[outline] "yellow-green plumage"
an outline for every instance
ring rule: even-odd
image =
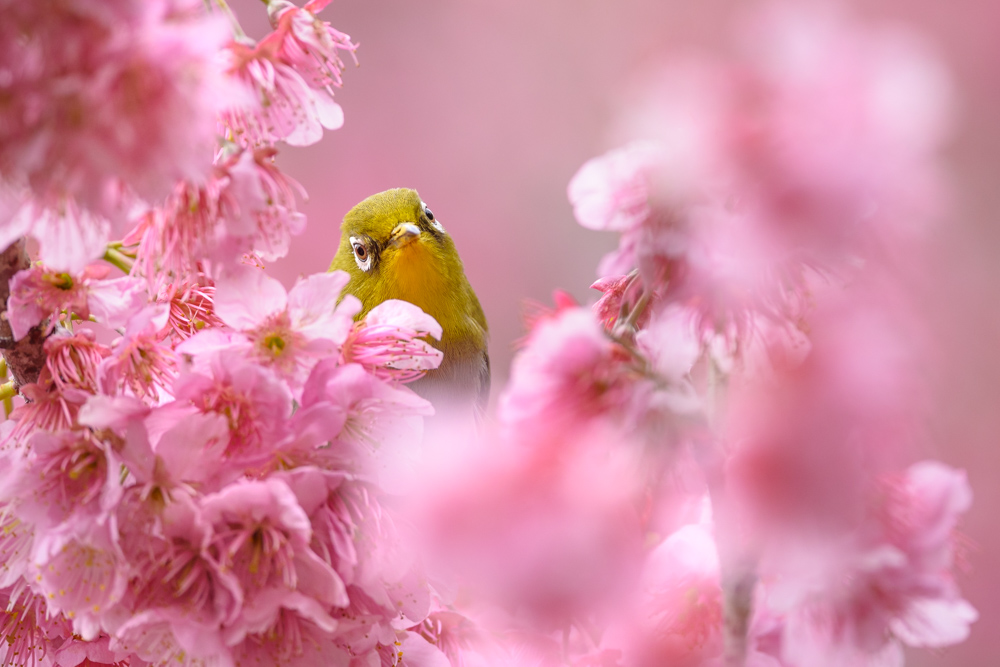
[[[348,212],[342,223],[340,245],[329,269],[345,271],[351,276],[345,292],[359,297],[363,307],[357,318],[362,319],[374,306],[388,299],[400,299],[414,304],[436,319],[444,331],[441,340],[430,342],[445,354],[441,366],[410,386],[437,403],[444,400],[474,401],[481,411],[488,400],[490,381],[486,319],[480,304],[467,278],[453,241],[413,189],[398,188],[379,193],[364,200]]]

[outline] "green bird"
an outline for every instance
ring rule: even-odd
[[[343,293],[355,295],[363,305],[357,319],[363,319],[372,308],[389,299],[398,299],[412,303],[434,318],[443,327],[441,341],[428,341],[444,353],[441,366],[409,385],[439,408],[473,404],[478,418],[484,414],[490,391],[490,366],[487,346],[488,328],[482,307],[466,276],[453,240],[414,189],[396,188],[368,197],[349,211],[342,221],[340,245],[329,269],[346,271],[351,277]]]

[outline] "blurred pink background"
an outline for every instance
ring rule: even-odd
[[[490,322],[495,394],[505,384],[514,340],[522,334],[521,309],[525,299],[549,302],[552,289],[564,288],[581,300],[590,300],[597,259],[616,244],[614,236],[588,231],[575,224],[565,194],[566,183],[583,161],[612,147],[617,100],[637,73],[677,52],[717,51],[728,43],[733,16],[750,4],[707,0],[509,0],[499,3],[476,0],[337,0],[320,15],[359,42],[360,68],[349,66],[338,98],[346,113],[346,125],[313,147],[283,150],[280,163],[309,190],[307,233],[294,240],[289,257],[268,268],[289,285],[299,275],[325,270],[337,247],[340,220],[351,206],[372,193],[399,186],[415,187],[455,239]],[[937,652],[914,652],[907,663],[912,666],[996,667],[1000,659],[1000,531],[1000,437],[1000,224],[1000,38],[1000,4],[993,0],[869,0],[854,3],[861,14],[879,20],[902,21],[923,33],[938,49],[954,76],[958,111],[956,136],[946,156],[956,189],[954,216],[939,235],[935,266],[922,297],[949,362],[934,384],[939,409],[927,416],[935,443],[926,454],[967,470],[977,499],[961,528],[967,537],[961,586],[981,614],[968,643]],[[230,0],[246,31],[259,38],[267,31],[266,10],[259,0]]]

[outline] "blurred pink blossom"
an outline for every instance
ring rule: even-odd
[[[721,587],[719,557],[710,526],[693,524],[681,528],[669,536],[648,554],[632,608],[612,626],[602,645],[621,652],[623,665],[631,667],[652,667],[656,665],[675,665],[679,667],[721,667],[725,664],[723,653],[723,592]],[[744,664],[750,667],[782,667],[780,660],[757,647],[755,632],[767,626],[751,623],[750,649]]]
[[[965,640],[978,614],[957,590],[952,574],[955,523],[971,504],[971,493],[963,473],[936,462],[920,462],[901,473],[882,478],[872,510],[858,531],[856,541],[838,551],[838,546],[816,545],[826,554],[813,554],[804,574],[791,567],[777,583],[776,600],[781,609],[788,609],[788,619],[783,638],[783,653],[790,663],[798,665],[903,665],[901,645],[941,647]]]
[[[139,7],[121,2],[97,12],[80,3],[47,4],[4,2],[3,11],[5,17],[0,60],[8,74],[3,84],[6,99],[0,133],[0,174],[14,183],[25,182],[46,200],[63,195],[77,198],[82,206],[100,213],[105,192],[122,181],[141,197],[154,201],[166,195],[176,179],[201,180],[210,168],[216,116],[232,93],[215,56],[227,35],[226,24],[218,17],[191,10],[180,1],[152,0]],[[77,270],[82,267],[64,266],[53,258],[49,262],[59,268]]]

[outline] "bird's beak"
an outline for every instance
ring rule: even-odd
[[[415,224],[411,222],[404,222],[397,225],[393,230],[389,240],[390,244],[396,248],[401,248],[417,238],[420,234],[420,228]]]

